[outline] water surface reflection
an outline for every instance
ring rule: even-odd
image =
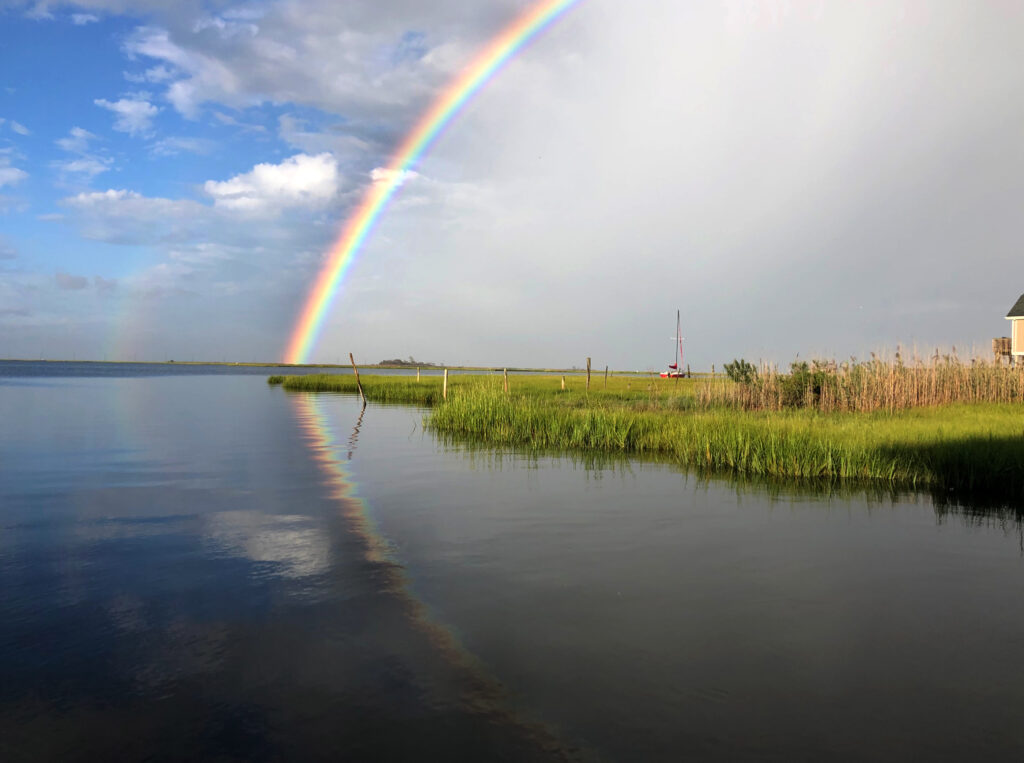
[[[1020,759],[1024,754],[1023,712],[1024,569],[1015,507],[967,507],[923,494],[801,490],[783,484],[737,483],[683,474],[665,465],[474,449],[439,442],[420,428],[420,411],[369,405],[342,396],[290,396],[257,377],[180,377],[28,379],[0,386],[0,741],[0,760],[189,759],[458,759],[787,760]]]
[[[522,734],[537,746],[537,750],[568,760],[580,753],[564,746],[549,729],[536,722],[527,720],[508,708],[505,689],[463,645],[452,631],[441,623],[411,588],[403,567],[396,561],[390,544],[383,536],[358,492],[348,468],[357,447],[366,407],[361,407],[344,449],[324,408],[324,400],[331,400],[333,396],[313,394],[290,395],[298,418],[309,438],[311,452],[334,486],[333,495],[353,533],[363,540],[367,560],[378,566],[388,591],[402,603],[410,620],[456,672],[465,707],[489,720]]]

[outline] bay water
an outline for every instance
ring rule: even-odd
[[[265,382],[267,370],[158,372],[130,367],[0,363],[0,760],[907,760],[1024,760],[1024,551],[1018,510],[943,505],[926,494],[837,493],[699,477],[659,463],[501,450],[441,441],[425,430],[417,407],[369,405],[347,396],[290,394]]]

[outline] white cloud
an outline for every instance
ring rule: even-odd
[[[293,215],[322,214],[325,205],[338,197],[341,181],[336,161],[329,153],[316,155],[297,154],[277,164],[259,163],[248,171],[222,181],[208,180],[202,186],[203,192],[213,201],[211,205],[192,200],[148,197],[130,189],[109,189],[102,191],[84,191],[62,200],[61,204],[75,211],[77,220],[89,236],[117,242],[129,240],[152,243],[214,240],[238,242],[261,236],[257,223],[247,216],[238,217],[237,212],[261,211],[269,226],[286,226],[286,222],[272,221],[279,212],[290,211]]]
[[[193,26],[193,32],[201,32],[208,29],[215,30],[222,39],[227,39],[240,35],[248,37],[253,37],[260,31],[258,26],[245,20],[234,20],[226,17],[208,16],[197,20]]]
[[[338,230],[335,205],[293,205],[318,184],[301,183],[296,176],[274,184],[257,168],[223,182],[242,194],[261,194],[259,203],[275,203],[261,214],[240,214],[237,209],[207,199],[206,203],[188,199],[153,198],[128,189],[89,191],[69,196],[61,202],[65,216],[53,223],[73,227],[82,237],[111,244],[144,247],[156,261],[117,283],[117,295],[148,302],[147,321],[139,333],[157,341],[165,357],[209,353],[208,338],[200,326],[258,302],[265,306],[256,319],[234,333],[234,352],[277,358],[279,335],[290,321],[297,299],[319,264],[322,252]],[[183,331],[168,337],[166,325],[183,325]],[[285,175],[296,172],[288,161],[282,163]],[[140,358],[154,350],[139,346]],[[338,207],[346,203],[344,196],[338,198]],[[96,283],[96,294],[105,293]]]
[[[87,182],[110,169],[112,159],[92,156],[85,156],[63,161],[54,161],[51,166],[66,175],[74,175],[80,178],[83,182]]]
[[[94,104],[111,111],[116,115],[113,126],[115,130],[134,135],[148,133],[152,126],[152,121],[161,110],[146,100],[135,98],[122,98],[114,103],[104,99],[95,99]]]
[[[320,131],[310,129],[304,121],[289,114],[283,114],[278,119],[278,136],[290,145],[307,153],[328,151],[343,161],[347,160],[363,162],[383,151],[383,147],[358,136],[351,134],[343,127],[339,125]]]
[[[214,103],[241,108],[267,102],[306,105],[348,117],[353,125],[359,122],[379,123],[379,117],[415,114],[494,32],[500,29],[522,11],[522,0],[505,0],[468,4],[461,0],[391,0],[387,3],[362,0],[340,3],[335,0],[283,0],[251,13],[232,13],[166,20],[166,26],[139,27],[124,43],[130,57],[149,58],[171,67],[178,74],[164,95],[183,114],[194,118],[203,104]]]
[[[83,13],[73,13],[71,16],[72,23],[77,26],[82,26],[99,21],[99,17],[93,14]]]
[[[51,20],[55,18],[53,14],[49,9],[49,0],[39,0],[26,10],[24,15],[28,18],[35,20]]]
[[[240,121],[236,118],[222,112],[214,112],[213,117],[222,124],[238,128],[243,132],[256,132],[265,133],[267,129],[263,126],[258,124],[245,123]],[[298,146],[300,149],[304,146]]]
[[[150,148],[153,153],[160,156],[172,156],[182,153],[191,153],[203,155],[211,153],[217,145],[212,141],[207,139],[188,137],[176,137],[172,136],[155,141]]]
[[[250,172],[238,175],[226,181],[207,181],[204,185],[205,192],[213,199],[216,206],[239,211],[271,211],[294,206],[317,207],[331,200],[339,191],[340,179],[336,160],[328,153],[314,155],[298,154],[278,164],[258,164]]]
[[[4,164],[4,160],[0,157],[0,189],[6,185],[14,185],[22,181],[28,177],[28,173],[20,169]]]
[[[157,84],[166,82],[177,77],[173,69],[163,65],[159,65],[147,69],[140,73],[126,72],[122,73],[126,80],[135,83],[150,83]]]
[[[155,59],[170,65],[171,69],[180,72],[182,77],[169,85],[166,96],[179,112],[189,117],[196,117],[200,103],[211,99],[205,96],[207,92],[220,94],[220,102],[248,104],[258,102],[244,93],[239,78],[230,66],[215,58],[198,52],[188,50],[172,42],[166,30],[148,27],[139,27],[124,46],[130,56],[143,56]]]
[[[210,208],[191,200],[177,200],[155,197],[146,197],[136,192],[124,189],[109,189],[105,191],[82,192],[62,200],[61,204],[74,213],[74,220],[86,238],[117,244],[157,244],[198,238],[204,235],[210,223]]]
[[[28,173],[13,167],[8,166],[6,167],[0,167],[0,187],[7,185],[13,185],[18,183],[28,177]]]
[[[20,135],[26,136],[31,134],[31,131],[23,125],[17,121],[11,120],[10,122],[10,126],[12,130]]]
[[[97,137],[85,129],[75,126],[69,132],[67,137],[58,139],[55,143],[60,148],[68,152],[83,153],[88,150],[90,141]]]
[[[73,197],[63,200],[68,204],[80,207],[88,207],[111,201],[120,201],[134,199],[143,199],[142,195],[135,192],[123,189],[109,189],[105,191],[91,192],[82,192]]]
[[[420,174],[411,170],[399,170],[397,171],[379,167],[371,170],[370,175],[371,181],[375,184],[391,183],[397,177],[399,186],[405,183],[409,180],[417,178]]]
[[[63,150],[76,155],[73,159],[51,161],[51,166],[60,172],[64,183],[73,178],[77,182],[87,183],[97,176],[109,170],[113,162],[111,158],[103,155],[90,152],[90,143],[96,140],[96,136],[82,128],[75,126],[69,132],[68,136],[56,140],[55,144]]]

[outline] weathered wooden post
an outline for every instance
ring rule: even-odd
[[[588,394],[591,380],[591,358],[587,357],[586,367],[587,371],[587,377],[586,390]]]
[[[689,364],[687,364],[687,378],[692,378]]]
[[[419,384],[420,380],[420,369],[421,368],[417,367],[417,381]]]
[[[357,367],[352,353],[350,353],[350,359],[355,378],[362,403],[362,407],[366,408],[366,401],[361,384]]]
[[[607,388],[608,374],[608,366],[606,365],[604,377],[604,386],[605,390]]]
[[[447,400],[448,373],[448,369],[445,367],[443,375],[443,388],[442,392],[444,401]]]
[[[715,366],[716,365],[712,364],[711,369],[711,375],[713,379],[715,375]]]
[[[565,377],[563,374],[561,377],[561,390],[565,392]]]
[[[509,391],[508,375],[506,367],[503,371],[503,376],[504,391],[507,395]]]

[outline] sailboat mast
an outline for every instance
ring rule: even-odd
[[[677,367],[680,360],[681,336],[680,338],[681,330],[680,316],[680,312],[677,308],[677,321],[676,344],[676,357]]]
[[[676,378],[678,379],[681,372],[679,364],[681,359],[681,333],[680,312],[677,308],[677,321],[676,344]]]
[[[683,343],[684,339],[681,335],[681,322],[680,327],[677,333],[678,334],[680,363],[680,369],[684,361],[684,350]]]

